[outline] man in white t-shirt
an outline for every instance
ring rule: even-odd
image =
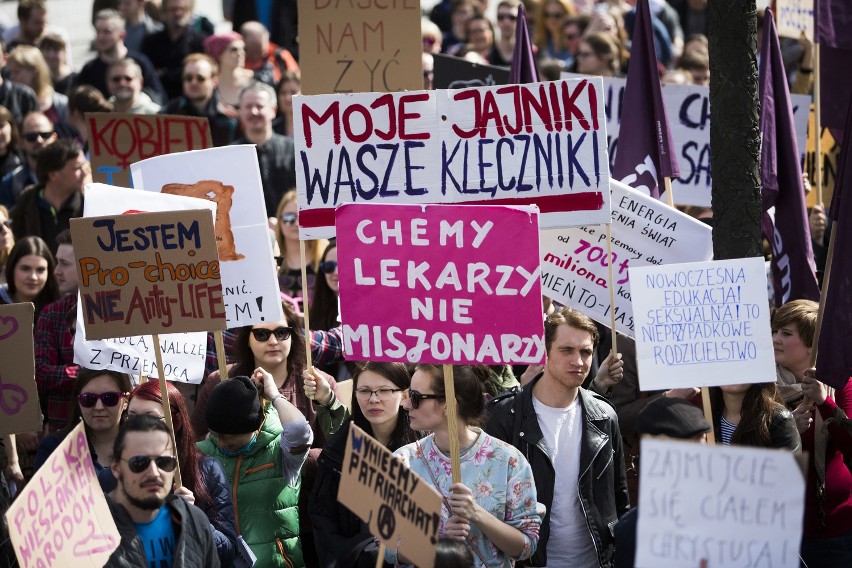
[[[547,507],[536,552],[524,566],[546,567],[609,568],[612,564],[614,545],[612,526],[629,508],[621,439],[615,410],[604,398],[581,387],[589,372],[599,337],[595,323],[583,313],[567,308],[549,315],[545,323],[545,341],[547,359],[542,372],[520,391],[495,398],[486,432],[519,448],[531,463],[540,502]],[[595,380],[604,383],[617,382],[623,374],[623,362],[611,355],[602,364]]]

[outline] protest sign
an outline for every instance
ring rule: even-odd
[[[600,77],[542,83],[393,94],[320,95],[294,98],[294,119],[300,234],[303,239],[326,238],[334,235],[334,207],[344,203],[461,203],[481,205],[538,205],[542,227],[551,228],[609,222],[609,174],[601,81]]]
[[[810,42],[814,42],[814,0],[776,0],[776,6],[775,11],[777,15],[777,32],[779,36],[794,38],[798,39],[803,31]]]
[[[542,310],[539,267],[537,210],[530,207],[485,206],[475,207],[439,205],[424,206],[347,204],[337,209],[340,304],[346,358],[367,360],[456,364],[540,363],[544,357]]]
[[[542,262],[542,293],[562,304],[576,309],[608,327],[612,325],[610,311],[614,311],[618,332],[634,337],[634,320],[631,302],[629,267],[659,265],[709,260],[712,256],[711,227],[657,200],[618,181],[611,180],[612,233],[612,259],[614,270],[615,306],[610,308],[608,292],[609,288],[606,233],[603,227],[595,226],[545,230],[541,232]]]
[[[838,160],[841,148],[833,136],[829,128],[823,126],[821,140],[822,182],[822,196],[823,202],[826,207],[831,203],[836,179]],[[812,186],[812,190],[806,197],[806,206],[811,207],[817,205],[816,176],[816,141],[815,112],[814,105],[811,105],[811,110],[809,118],[805,161],[803,170],[808,173],[809,180]]]
[[[88,134],[93,179],[97,182],[131,188],[130,164],[153,156],[212,147],[211,131],[206,117],[112,113],[86,113],[85,117]]]
[[[421,53],[422,53],[420,3],[416,0],[401,0],[397,2],[342,2],[338,0],[299,0],[299,60],[302,68],[314,71],[302,75],[302,92],[307,94],[418,90],[423,88]]]
[[[225,328],[225,316],[212,216],[207,208],[193,211],[175,211],[72,219],[71,224],[79,285],[80,300],[87,337],[98,339],[142,333],[205,331]]]
[[[135,186],[151,192],[199,198],[211,201],[217,204],[215,223],[216,240],[223,286],[227,323],[230,328],[283,319],[277,273],[268,226],[256,150],[253,145],[238,145],[155,157],[132,165],[131,172]]]
[[[707,445],[678,440],[643,438],[641,444],[639,499],[635,565],[639,568],[670,568],[699,567],[704,560],[709,568],[729,568],[746,566],[772,568],[798,568],[798,555],[803,526],[805,479],[791,451],[722,445]]]
[[[31,302],[0,305],[0,353],[6,354],[0,358],[0,434],[10,434],[37,431],[42,429],[42,421],[35,376],[33,332],[34,308]]]
[[[476,63],[463,58],[445,54],[434,54],[434,67],[433,88],[438,89],[454,89],[498,85],[504,85],[509,83],[509,68]]]
[[[673,152],[677,157],[681,175],[671,181],[675,204],[711,207],[710,126],[710,111],[709,88],[695,85],[664,84],[662,92],[673,143]],[[610,165],[614,163],[618,143],[626,79],[605,77],[603,83]],[[808,111],[811,97],[804,95],[791,95],[798,146],[803,160],[807,131]],[[580,78],[585,76],[563,72],[563,77]]]
[[[699,387],[749,383],[775,382],[776,374],[771,333],[766,270],[762,257],[630,268],[629,272],[633,307],[640,391],[688,387]]]
[[[435,561],[435,546],[441,521],[441,496],[435,489],[407,467],[385,447],[353,423],[350,423],[338,493],[338,500],[369,525],[371,533],[382,541],[389,549],[397,551],[418,566],[433,566]]]
[[[82,420],[62,441],[10,506],[6,516],[10,538],[21,567],[74,566],[103,567],[120,542],[120,537],[95,472]]]

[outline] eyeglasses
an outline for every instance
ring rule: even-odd
[[[183,75],[182,79],[184,83],[185,82],[191,82],[196,81],[203,84],[210,79],[210,76],[201,75],[200,73],[195,75]]]
[[[336,261],[323,261],[325,262],[320,262],[319,267],[320,272],[327,274],[331,274],[337,270],[338,264]]]
[[[128,458],[121,458],[122,461],[126,461],[131,472],[136,473],[141,473],[145,471],[149,468],[151,462],[154,461],[157,469],[166,472],[171,472],[176,469],[178,462],[177,458],[173,456],[159,456],[153,457],[141,455]]]
[[[505,13],[501,14],[497,14],[497,20],[500,21],[502,20],[515,21],[517,20],[517,16],[511,14]]]
[[[368,400],[375,394],[380,401],[386,400],[394,394],[403,390],[398,388],[382,388],[375,390],[364,388],[359,388],[355,390],[356,396],[364,400]]]
[[[78,401],[81,407],[88,408],[94,408],[99,399],[105,407],[115,407],[120,401],[123,398],[124,394],[120,392],[106,392],[101,394],[89,393],[82,393],[78,395]]]
[[[298,221],[298,214],[294,212],[289,212],[281,215],[280,219],[284,224],[289,225],[295,225]]]
[[[409,398],[412,409],[418,409],[422,400],[428,400],[432,399],[437,400],[443,400],[446,398],[440,395],[434,394],[424,394],[414,390],[409,390]]]
[[[25,140],[32,143],[40,139],[44,140],[48,139],[55,134],[52,130],[48,132],[35,132],[25,133],[22,135]]]
[[[126,82],[130,82],[133,81],[134,77],[129,76],[125,75],[120,75],[116,76],[110,77],[110,81],[114,83]]]
[[[284,326],[271,330],[264,328],[254,328],[250,330],[255,340],[259,342],[267,342],[273,334],[277,341],[284,341],[290,338],[293,331],[293,327],[282,327]]]

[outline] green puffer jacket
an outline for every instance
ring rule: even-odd
[[[214,436],[197,444],[201,452],[220,461],[224,469],[234,496],[235,523],[238,535],[242,536],[258,559],[255,566],[264,567],[305,568],[299,536],[299,523],[298,500],[300,488],[300,481],[294,486],[287,485],[282,474],[282,449],[280,445],[282,426],[274,406],[265,402],[265,418],[258,432],[257,441],[248,456],[229,457],[222,454],[214,442]]]

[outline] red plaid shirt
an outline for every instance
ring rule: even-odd
[[[51,431],[55,431],[65,427],[71,416],[73,387],[79,368],[73,361],[73,337],[69,331],[66,316],[70,309],[76,304],[77,294],[75,293],[46,306],[41,312],[36,323],[35,344],[36,380],[43,407],[46,401],[47,420]]]

